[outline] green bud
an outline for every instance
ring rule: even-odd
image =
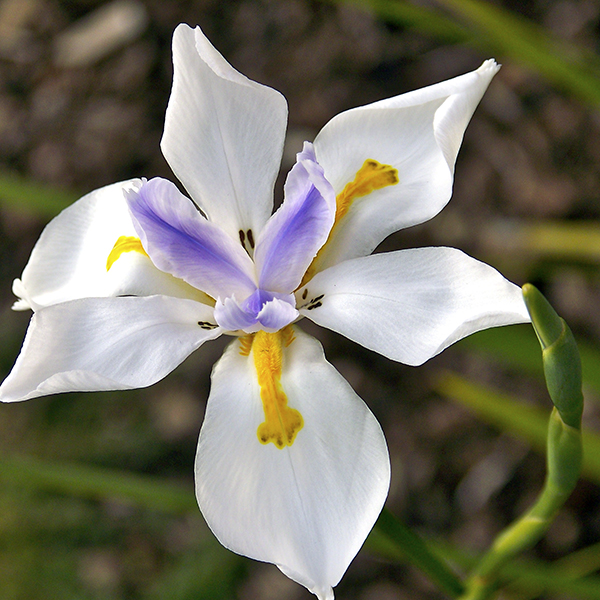
[[[565,423],[573,427],[580,428],[581,418],[583,410],[582,379],[581,361],[575,340],[569,328],[564,320],[560,318],[542,294],[532,284],[524,284],[523,289],[523,294],[532,322],[534,329],[542,347],[543,363],[547,386],[551,398]]]

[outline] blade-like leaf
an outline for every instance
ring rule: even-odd
[[[512,326],[486,330],[478,332],[459,342],[459,347],[475,351],[479,354],[486,354],[503,363],[520,371],[538,376],[543,377],[542,362],[538,342],[532,328],[527,325]],[[579,340],[578,344],[582,362],[584,390],[587,386],[600,395],[600,351],[593,345]],[[594,400],[594,395],[589,399]]]
[[[549,412],[529,404],[523,400],[479,384],[476,384],[457,374],[449,371],[444,371],[434,383],[434,389],[440,394],[453,400],[475,412],[479,417],[502,430],[513,434],[529,443],[533,448],[541,452],[545,452]],[[600,484],[600,435],[583,428],[583,455],[582,476]]]

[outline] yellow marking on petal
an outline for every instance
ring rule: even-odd
[[[398,170],[391,165],[383,164],[373,159],[366,159],[352,181],[346,184],[342,191],[336,197],[336,209],[335,220],[326,242],[319,251],[306,271],[299,287],[303,286],[315,275],[322,252],[329,242],[336,227],[349,210],[355,200],[368,195],[372,192],[399,183]]]
[[[366,159],[362,166],[357,172],[353,181],[347,184],[342,191],[336,198],[336,211],[334,227],[347,212],[355,199],[365,196],[376,190],[399,183],[398,171],[390,165],[383,164],[373,159]]]
[[[131,236],[123,236],[119,237],[108,256],[106,266],[107,273],[112,266],[120,257],[123,253],[128,252],[135,251],[147,257],[148,256],[143,247],[139,238]]]
[[[281,380],[283,356],[283,348],[289,346],[294,340],[293,328],[289,326],[275,333],[270,333],[263,331],[256,332],[253,336],[251,348],[260,388],[260,393],[265,417],[265,421],[259,425],[256,433],[261,444],[274,443],[277,448],[281,449],[294,443],[297,434],[304,426],[303,418],[300,412],[288,406],[288,400],[281,384]],[[242,348],[246,345],[242,337],[241,344]]]
[[[240,337],[239,341],[240,345],[240,349],[239,353],[243,356],[249,356],[252,348],[253,341],[254,335],[251,334]]]

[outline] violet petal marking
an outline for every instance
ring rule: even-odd
[[[254,267],[252,261],[237,241],[233,240],[217,226],[203,217],[190,200],[181,194],[175,185],[165,179],[155,178],[143,184],[139,191],[129,193],[127,199],[136,230],[147,253],[158,268],[175,276],[215,298],[236,295],[242,299],[253,293],[256,288],[254,280]]]
[[[242,330],[250,333],[262,329],[269,331],[277,331],[297,318],[299,314],[295,307],[295,297],[291,294],[280,294],[257,290],[240,304],[233,298],[219,299],[215,307],[215,318],[221,327],[231,331]]]
[[[264,304],[257,317],[258,322],[261,324],[261,328],[272,333],[278,331],[298,318],[299,313],[292,303],[280,298],[276,297]]]
[[[258,240],[254,257],[259,277],[259,288],[283,293],[290,293],[298,286],[307,268],[318,251],[327,239],[335,218],[335,194],[332,187],[324,177],[322,169],[315,160],[311,144],[306,143],[303,152],[298,155],[298,161],[289,173],[285,187],[285,199],[282,205],[266,224]]]
[[[249,313],[244,311],[237,302],[234,297],[226,297],[223,301],[220,297],[217,301],[214,310],[214,316],[219,326],[228,331],[237,331],[239,330],[251,332],[250,330],[256,326],[257,321],[256,314]]]

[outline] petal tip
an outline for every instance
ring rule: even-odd
[[[491,79],[500,69],[502,65],[496,62],[495,58],[490,58],[483,62],[482,64],[476,71],[479,75],[491,80]]]

